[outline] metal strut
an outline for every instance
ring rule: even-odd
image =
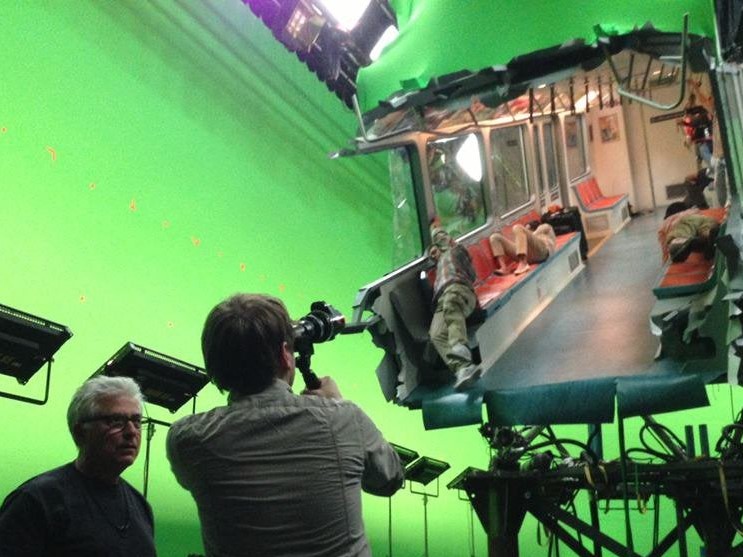
[[[617,84],[617,90],[620,95],[660,110],[671,110],[678,107],[683,101],[685,97],[686,83],[687,50],[689,13],[683,15],[683,27],[681,41],[681,49],[680,56],[665,58],[675,61],[679,61],[681,65],[681,81],[678,99],[670,104],[661,104],[644,97],[634,94],[630,90],[623,87],[623,82],[631,80],[631,74],[624,78],[620,76],[607,47],[608,39],[603,36],[599,38],[598,42],[611,69]],[[602,33],[599,25],[595,25],[594,29],[597,35],[601,35]]]

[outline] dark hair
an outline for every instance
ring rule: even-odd
[[[685,202],[678,201],[680,202],[673,202],[667,207],[664,216],[664,220],[671,216],[686,210],[690,208]]]
[[[247,294],[237,294],[216,305],[206,318],[202,334],[202,349],[207,375],[219,389],[240,394],[253,394],[262,391],[272,384],[282,365],[281,357],[284,341],[292,351],[294,335],[291,320],[285,307],[281,300],[267,295]]]
[[[707,168],[701,168],[697,173],[695,177],[697,184],[701,185],[701,186],[705,187],[715,180],[710,176]]]

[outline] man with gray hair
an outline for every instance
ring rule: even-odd
[[[149,557],[155,556],[153,516],[150,506],[138,491],[120,477],[121,473],[134,463],[139,451],[141,439],[142,395],[137,384],[130,378],[101,376],[86,381],[74,394],[67,413],[68,426],[78,450],[78,457],[72,462],[32,478],[8,495],[0,509],[0,554],[4,557],[122,557],[126,556]]]

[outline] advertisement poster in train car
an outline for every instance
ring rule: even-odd
[[[607,115],[599,117],[599,128],[602,142],[605,143],[619,140],[619,131],[618,118],[616,114]]]

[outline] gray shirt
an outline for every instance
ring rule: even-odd
[[[361,489],[376,495],[392,495],[402,484],[403,472],[397,455],[365,413],[352,402],[315,396],[295,395],[284,381],[276,380],[272,386],[258,394],[232,398],[229,405],[178,420],[168,431],[167,452],[174,474],[181,485],[191,492],[197,504],[206,554],[210,557],[265,556],[346,557],[371,555],[362,522]]]

